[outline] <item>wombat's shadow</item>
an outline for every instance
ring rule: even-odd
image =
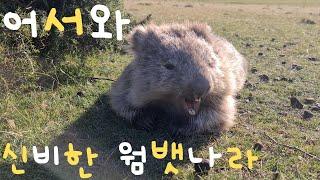
[[[195,150],[200,147],[207,144],[211,136],[173,139],[166,130],[157,130],[153,132],[148,132],[141,130],[137,130],[129,126],[111,110],[109,103],[109,98],[106,94],[99,97],[97,101],[83,114],[79,118],[76,122],[66,129],[62,135],[58,137],[51,143],[50,148],[53,149],[53,146],[58,146],[60,150],[60,165],[56,166],[51,163],[47,164],[46,168],[61,179],[79,179],[79,169],[80,165],[76,166],[71,166],[66,163],[66,159],[63,155],[69,143],[73,143],[75,150],[80,150],[84,153],[81,157],[81,163],[86,171],[93,174],[93,179],[123,179],[127,178],[132,179],[159,179],[163,178],[166,165],[169,161],[176,165],[188,162],[187,148],[191,147]],[[131,167],[126,165],[120,159],[120,153],[118,147],[121,142],[130,142],[134,150],[140,150],[140,146],[145,146],[147,150],[147,161],[144,165],[144,174],[141,176],[134,176],[131,172]],[[151,151],[151,142],[154,140],[161,146],[164,140],[168,140],[168,154],[166,159],[162,160],[158,160],[153,157]],[[184,148],[184,161],[171,160],[171,142],[182,143]],[[99,153],[99,158],[93,160],[94,163],[92,167],[88,167],[87,163],[86,148],[91,147],[93,151]],[[51,158],[50,162],[54,161]]]

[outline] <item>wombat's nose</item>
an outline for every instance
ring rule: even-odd
[[[202,76],[200,76],[196,78],[192,81],[191,85],[192,89],[192,93],[196,96],[198,97],[202,97],[206,95],[209,92],[210,88],[210,84],[208,80],[204,77]]]

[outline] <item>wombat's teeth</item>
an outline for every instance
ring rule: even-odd
[[[195,110],[191,108],[189,110],[188,108],[188,113],[193,116],[196,114]]]

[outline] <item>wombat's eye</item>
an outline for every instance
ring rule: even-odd
[[[171,70],[175,68],[175,66],[173,64],[167,63],[163,65],[165,66],[164,67],[169,70]]]

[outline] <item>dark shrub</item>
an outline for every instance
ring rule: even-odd
[[[21,83],[26,82],[38,81],[42,79],[51,79],[56,84],[81,80],[81,78],[69,78],[73,77],[90,75],[91,71],[89,67],[86,68],[85,57],[99,50],[106,50],[112,52],[120,51],[123,41],[117,41],[115,34],[115,11],[121,9],[122,17],[132,19],[123,9],[123,5],[121,0],[58,0],[2,0],[0,7],[0,16],[1,20],[0,27],[0,76],[3,79],[8,79],[8,76],[4,69],[10,69],[11,73],[10,78],[19,76],[19,80],[15,79],[15,84],[16,81]],[[84,34],[81,36],[77,36],[74,24],[64,24],[65,32],[59,32],[54,26],[49,33],[43,30],[48,15],[51,8],[57,8],[57,18],[61,21],[62,17],[67,17],[74,16],[76,8],[81,8]],[[2,19],[7,12],[16,12],[22,19],[30,16],[29,13],[33,10],[37,12],[38,38],[31,38],[31,30],[29,25],[22,25],[18,31],[11,31],[5,28]],[[90,11],[93,6],[98,4],[102,4],[107,6],[111,12],[111,16],[105,25],[105,29],[113,34],[113,39],[96,39],[91,37],[91,33],[98,30],[98,24],[93,21],[90,15]],[[65,60],[65,55],[70,55],[74,57],[74,62],[70,63]],[[127,32],[131,29],[131,25],[125,25],[123,33]]]

